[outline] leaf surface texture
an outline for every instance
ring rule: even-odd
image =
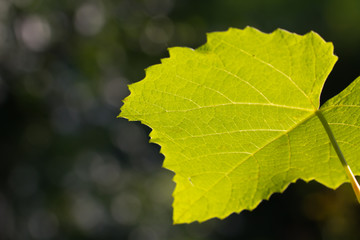
[[[177,47],[169,49],[170,57],[162,60],[162,63],[146,69],[146,78],[130,86],[131,95],[125,99],[120,116],[133,121],[140,121],[153,129],[150,135],[152,142],[159,144],[165,157],[164,167],[175,173],[174,179],[176,186],[174,192],[174,223],[188,223],[194,221],[204,221],[214,217],[223,218],[234,212],[239,212],[245,209],[254,209],[262,200],[268,199],[273,192],[281,192],[291,183],[299,179],[309,181],[313,179],[331,188],[336,188],[346,180],[346,176],[321,123],[315,113],[321,111],[329,123],[350,165],[357,174],[360,169],[359,158],[360,132],[359,117],[360,87],[359,78],[340,94],[329,101],[319,109],[319,101],[322,88],[326,79],[337,59],[333,52],[333,45],[324,41],[318,34],[311,32],[302,36],[279,29],[268,35],[250,27],[241,30],[232,28],[225,32],[210,33],[206,44],[195,50],[189,48]]]

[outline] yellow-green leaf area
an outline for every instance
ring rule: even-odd
[[[356,81],[345,91],[327,103],[319,110],[319,101],[322,88],[326,79],[337,59],[333,52],[333,45],[324,41],[318,34],[311,32],[302,36],[279,29],[269,35],[249,27],[242,30],[232,28],[224,32],[216,32],[208,34],[207,43],[196,50],[182,47],[169,48],[170,57],[162,60],[161,64],[147,68],[145,79],[129,86],[131,93],[125,100],[119,116],[134,121],[140,121],[152,128],[151,141],[160,145],[165,158],[163,166],[175,173],[174,179],[176,186],[173,195],[174,223],[200,222],[214,217],[223,218],[234,212],[240,212],[245,209],[254,209],[262,200],[267,199],[275,192],[281,192],[291,183],[299,179],[307,181],[314,179],[328,187],[335,188],[346,180],[346,176],[323,127],[315,113],[320,110],[333,128],[335,136],[339,138],[339,143],[351,156],[346,155],[350,164],[354,164],[354,172],[358,174],[360,165],[354,154],[360,155],[353,146],[359,146],[359,135],[349,136],[349,131],[359,131],[359,118],[356,114],[358,107],[345,107],[345,105],[357,106],[360,90]]]

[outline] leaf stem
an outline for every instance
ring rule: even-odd
[[[331,129],[327,121],[321,111],[317,110],[316,113],[321,122],[324,127],[333,146],[335,151],[337,154],[342,164],[349,179],[356,196],[359,203],[360,203],[360,186],[351,170],[350,166],[348,165],[342,152],[341,151],[339,146]]]

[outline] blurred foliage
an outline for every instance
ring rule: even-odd
[[[215,219],[202,224],[172,226],[171,211],[172,173],[161,168],[162,160],[158,146],[147,143],[149,130],[137,123],[130,123],[123,119],[116,119],[123,98],[128,95],[127,84],[144,78],[144,68],[159,63],[159,59],[167,56],[167,48],[175,45],[197,47],[205,42],[206,32],[224,30],[231,26],[241,28],[250,25],[268,33],[279,27],[301,34],[314,30],[328,41],[333,41],[339,61],[325,86],[322,101],[336,94],[359,75],[360,37],[360,2],[356,0],[321,0],[317,1],[273,0],[197,0],[110,0],[106,1],[4,0],[0,0],[0,233],[0,239],[127,239],[132,240],[195,239],[359,239],[360,209],[347,183],[336,191],[328,190],[314,182],[307,184],[301,181],[291,185],[283,195],[276,194],[268,201],[264,201],[255,211],[235,214],[222,221]]]

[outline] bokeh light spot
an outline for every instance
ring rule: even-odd
[[[45,210],[37,210],[31,215],[29,220],[28,221],[28,228],[31,236],[35,239],[43,240],[52,238],[57,234],[58,228],[58,220],[56,216],[52,213],[49,212]]]
[[[35,15],[30,16],[26,17],[18,23],[17,30],[17,35],[27,48],[34,51],[41,51],[45,49],[49,45],[51,38],[51,29],[49,23],[43,18],[39,16]]]
[[[141,203],[138,197],[129,193],[122,193],[114,198],[111,204],[111,213],[114,219],[119,223],[124,225],[135,224],[138,220],[139,216],[141,212]]]
[[[81,34],[87,36],[91,36],[95,35],[100,32],[105,22],[105,15],[103,6],[99,3],[91,2],[86,2],[77,9],[74,22],[77,31]]]

